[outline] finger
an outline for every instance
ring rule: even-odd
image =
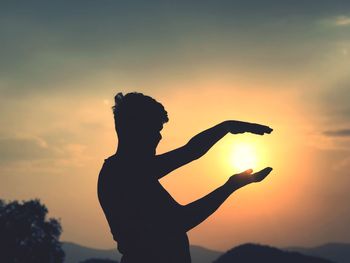
[[[263,125],[259,125],[259,128],[258,129],[262,132],[266,133],[270,133],[274,130],[269,127],[270,126]]]
[[[265,133],[269,134],[274,130],[268,126],[259,124],[257,123],[241,122],[237,122],[236,125],[236,130],[238,130],[242,132],[249,132],[260,135],[264,135]]]
[[[257,133],[257,134],[264,135],[265,133],[268,134],[269,134],[274,130],[268,127],[263,127],[265,128],[261,128]]]
[[[263,135],[264,133],[268,133],[271,132],[271,128],[270,128],[267,126],[254,123],[250,125],[249,126],[249,131],[256,134]]]
[[[273,169],[271,167],[267,167],[258,172],[254,174],[254,176],[257,182],[259,182],[263,180]]]
[[[267,126],[264,127],[264,132],[268,134],[270,134],[273,130],[273,129]]]

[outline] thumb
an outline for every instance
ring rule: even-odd
[[[251,169],[249,169],[245,171],[240,173],[241,174],[252,174],[253,172],[253,170]]]

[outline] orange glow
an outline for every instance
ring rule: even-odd
[[[242,142],[238,142],[237,144],[232,146],[232,152],[230,157],[231,161],[232,164],[235,169],[242,171],[249,169],[253,169],[256,167],[257,161],[257,155],[255,147],[251,144]]]

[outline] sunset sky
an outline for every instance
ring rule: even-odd
[[[115,93],[138,91],[153,97],[163,104],[168,112],[170,120],[164,127],[158,154],[183,145],[194,135],[224,120],[232,119],[267,124],[275,130],[269,135],[228,135],[211,149],[204,157],[170,174],[160,182],[182,205],[195,200],[222,184],[233,174],[242,170],[240,156],[248,156],[248,168],[259,169],[270,166],[275,169],[262,183],[248,186],[234,193],[213,216],[189,233],[190,243],[224,251],[243,242],[257,242],[281,247],[298,245],[312,246],[330,242],[350,242],[350,25],[350,1],[329,0],[291,1],[256,0],[252,1],[137,1],[87,0],[80,1],[1,1],[0,9],[0,200],[24,200],[38,198],[48,207],[50,216],[60,218],[63,229],[62,240],[98,248],[111,248],[115,246],[97,199],[96,184],[99,171],[105,158],[115,153],[117,144],[111,107]]]

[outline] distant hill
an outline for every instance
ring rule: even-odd
[[[111,260],[120,261],[121,256],[116,249],[97,249],[85,247],[74,243],[68,242],[63,242],[63,248],[66,254],[65,263],[78,263],[85,260],[92,259],[107,259]],[[216,259],[223,253],[218,251],[208,249],[198,246],[191,246],[191,251],[192,263],[212,263]]]
[[[247,263],[251,262],[248,256],[257,255],[259,261],[263,261],[264,257],[270,256],[273,258],[264,260],[271,263],[280,261],[284,263],[293,262],[304,263],[302,262],[313,263],[328,263],[332,262],[341,263],[350,263],[350,244],[334,243],[330,243],[320,246],[311,248],[295,247],[289,247],[282,250],[272,247],[253,244],[247,244],[235,247],[224,254],[221,252],[204,248],[199,246],[191,246],[191,255],[193,263],[220,263],[233,262],[238,263],[242,262]],[[86,247],[70,242],[63,242],[63,248],[66,254],[65,263],[78,263],[90,259],[107,259],[121,262],[120,261],[121,256],[116,249],[97,249]],[[279,257],[298,258],[293,261],[287,261],[285,258],[274,261],[274,258],[279,258]],[[300,252],[298,253],[294,253],[289,251]],[[220,260],[227,260],[225,261],[218,261]]]
[[[281,263],[329,263],[334,262],[329,260],[311,256],[304,255],[297,252],[291,252],[285,251],[272,247],[263,245],[253,244],[245,244],[236,247],[228,251],[218,258],[214,263],[254,263],[258,262]]]
[[[68,242],[64,242],[63,245],[63,250],[64,250],[66,254],[64,263],[78,263],[85,260],[92,259],[106,259],[120,261],[121,256],[117,251],[116,249],[96,249],[82,246],[74,243]]]
[[[324,245],[310,248],[296,247],[292,247],[286,248],[287,250],[292,251],[296,251],[304,254],[307,255],[317,256],[331,260],[332,260],[338,263],[349,263],[350,261],[350,244],[342,243],[329,243]]]
[[[212,250],[199,246],[192,245],[190,248],[191,253],[192,263],[211,263],[220,256],[223,252]]]

